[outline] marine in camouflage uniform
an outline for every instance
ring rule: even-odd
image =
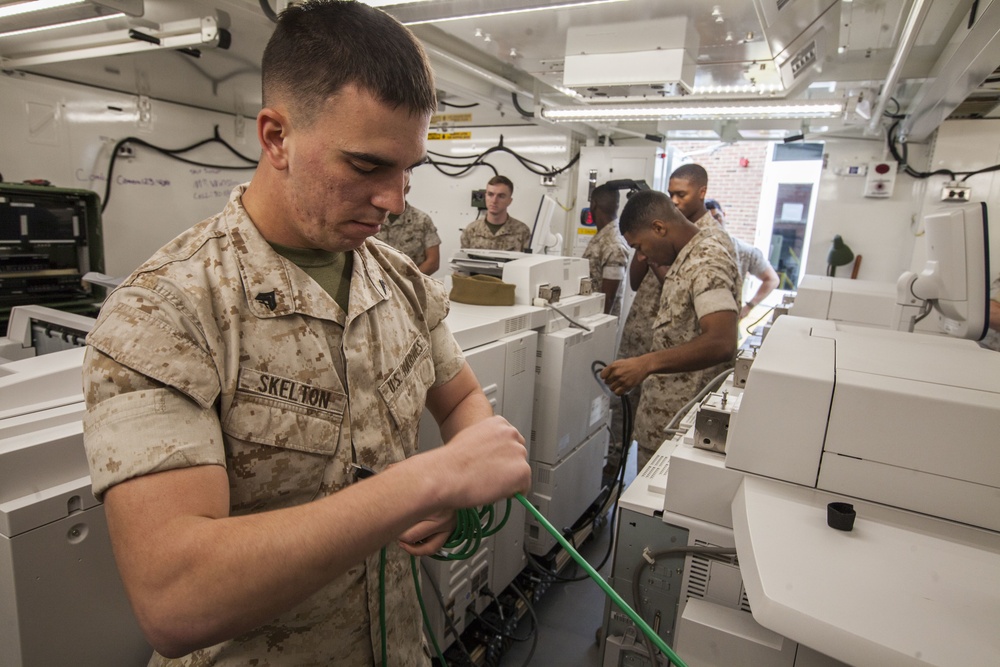
[[[296,266],[276,253],[258,231],[240,202],[245,186],[239,186],[222,213],[195,226],[158,252],[110,295],[89,337],[83,375],[86,401],[85,444],[98,497],[111,486],[137,476],[191,466],[220,465],[227,469],[232,516],[285,508],[335,493],[353,482],[352,462],[380,470],[415,453],[418,425],[428,389],[445,383],[464,367],[463,355],[443,321],[449,307],[441,284],[420,274],[401,254],[372,238],[354,252],[348,314],[343,311],[326,291]],[[378,554],[374,554],[288,611],[244,635],[172,661],[155,654],[150,665],[371,666],[380,654]],[[388,546],[386,593],[389,665],[429,665],[422,651],[422,623],[406,553],[393,543]]]
[[[616,317],[620,315],[624,292],[623,284],[626,277],[626,269],[628,262],[628,247],[621,235],[615,222],[611,222],[601,229],[597,233],[590,241],[584,251],[582,256],[589,261],[591,282],[595,291],[600,291],[604,279],[620,281],[617,294],[608,312]]]
[[[424,263],[427,257],[427,248],[440,245],[441,240],[429,215],[407,203],[404,212],[399,216],[389,215],[376,237],[409,257],[418,267]]]
[[[702,228],[694,238],[685,245],[667,272],[661,293],[659,310],[652,324],[652,350],[665,350],[690,342],[701,334],[699,320],[708,314],[726,310],[739,311],[738,269],[735,262],[732,242],[728,234],[716,226],[714,230]],[[712,378],[733,365],[733,360],[701,370],[678,373],[652,374],[644,380],[635,423],[635,438],[639,445],[638,464],[640,470],[666,438],[664,430],[680,408],[693,398]]]
[[[461,248],[501,250],[519,252],[524,252],[528,250],[531,236],[531,230],[526,224],[512,217],[508,216],[506,221],[500,227],[495,234],[487,225],[485,218],[479,218],[465,227],[462,232],[460,242]]]

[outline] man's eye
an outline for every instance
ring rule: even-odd
[[[376,167],[364,164],[352,163],[351,164],[355,171],[364,174],[369,174],[373,173]]]

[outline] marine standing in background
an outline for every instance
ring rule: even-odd
[[[712,228],[700,228],[684,217],[664,193],[644,190],[633,195],[626,205],[619,224],[626,241],[651,268],[667,266],[661,293],[659,310],[652,324],[652,350],[637,357],[617,360],[602,371],[601,375],[611,390],[620,395],[641,384],[642,391],[635,422],[635,438],[639,444],[638,467],[643,468],[666,437],[664,430],[675,414],[715,376],[733,364],[737,344],[738,274],[729,237],[713,222]]]
[[[590,276],[594,290],[605,294],[604,313],[620,316],[624,290],[623,286],[628,260],[628,248],[618,229],[617,218],[620,199],[619,190],[602,184],[592,191],[590,202],[590,211],[598,231],[588,244],[582,256],[590,262]]]
[[[742,295],[742,286],[748,274],[760,279],[761,284],[752,298],[743,305],[740,314],[740,319],[744,318],[772,292],[780,284],[780,279],[772,266],[767,260],[760,249],[753,246],[730,234],[733,241],[740,273],[741,297]],[[721,205],[714,199],[705,199],[705,206],[722,228],[726,230],[726,217]]]
[[[440,268],[440,246],[441,240],[429,215],[413,206],[407,201],[402,215],[389,214],[379,233],[374,237],[387,243],[409,257],[425,275],[432,275]],[[411,185],[407,184],[403,195],[409,194]]]
[[[512,201],[513,182],[505,176],[497,175],[490,179],[485,190],[485,215],[466,226],[462,232],[460,242],[461,248],[502,250],[506,251],[527,252],[530,246],[531,230],[526,224],[511,217],[507,211]]]

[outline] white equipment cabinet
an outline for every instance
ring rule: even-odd
[[[454,303],[447,322],[454,333],[496,414],[502,415],[524,434],[530,430],[534,379],[534,364],[538,335],[530,326],[539,322],[544,313],[541,309],[518,307],[477,307]],[[501,592],[525,566],[524,541],[525,509],[520,503],[512,502],[508,521],[500,532],[484,540],[476,553],[467,560],[445,562],[423,557],[421,590],[433,633],[442,649],[451,644],[456,638],[449,628],[433,589],[440,593],[453,626],[459,634],[464,630],[470,607],[477,613],[483,612],[493,599],[481,592],[486,588],[495,593]],[[442,445],[437,423],[425,409],[420,426],[420,449],[424,451]],[[520,329],[524,330],[481,345],[481,339]],[[495,509],[502,515],[506,504],[500,501]]]
[[[52,665],[120,665],[124,667],[145,665],[152,652],[140,632],[129,605],[113,559],[103,507],[92,494],[88,466],[82,442],[82,401],[80,376],[83,348],[71,348],[0,365],[0,496],[0,667],[48,667]],[[18,341],[5,341],[4,346],[18,347]]]
[[[540,337],[537,360],[530,456],[533,473],[532,491],[528,499],[559,529],[569,526],[584,513],[599,493],[604,459],[607,454],[610,399],[593,375],[592,365],[595,360],[610,363],[614,358],[614,345],[618,322],[616,317],[603,314],[603,295],[568,297],[555,306],[586,329],[577,327],[553,310],[553,320]],[[529,515],[527,540],[529,553],[540,556],[547,554],[556,544],[556,540]]]

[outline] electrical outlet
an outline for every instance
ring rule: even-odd
[[[969,202],[971,198],[971,187],[953,184],[947,184],[942,188],[941,201],[958,202]]]
[[[117,152],[117,157],[122,158],[135,158],[135,151],[133,146],[129,143],[125,143],[118,147]]]
[[[547,187],[555,187],[555,175],[541,175],[541,185]]]

